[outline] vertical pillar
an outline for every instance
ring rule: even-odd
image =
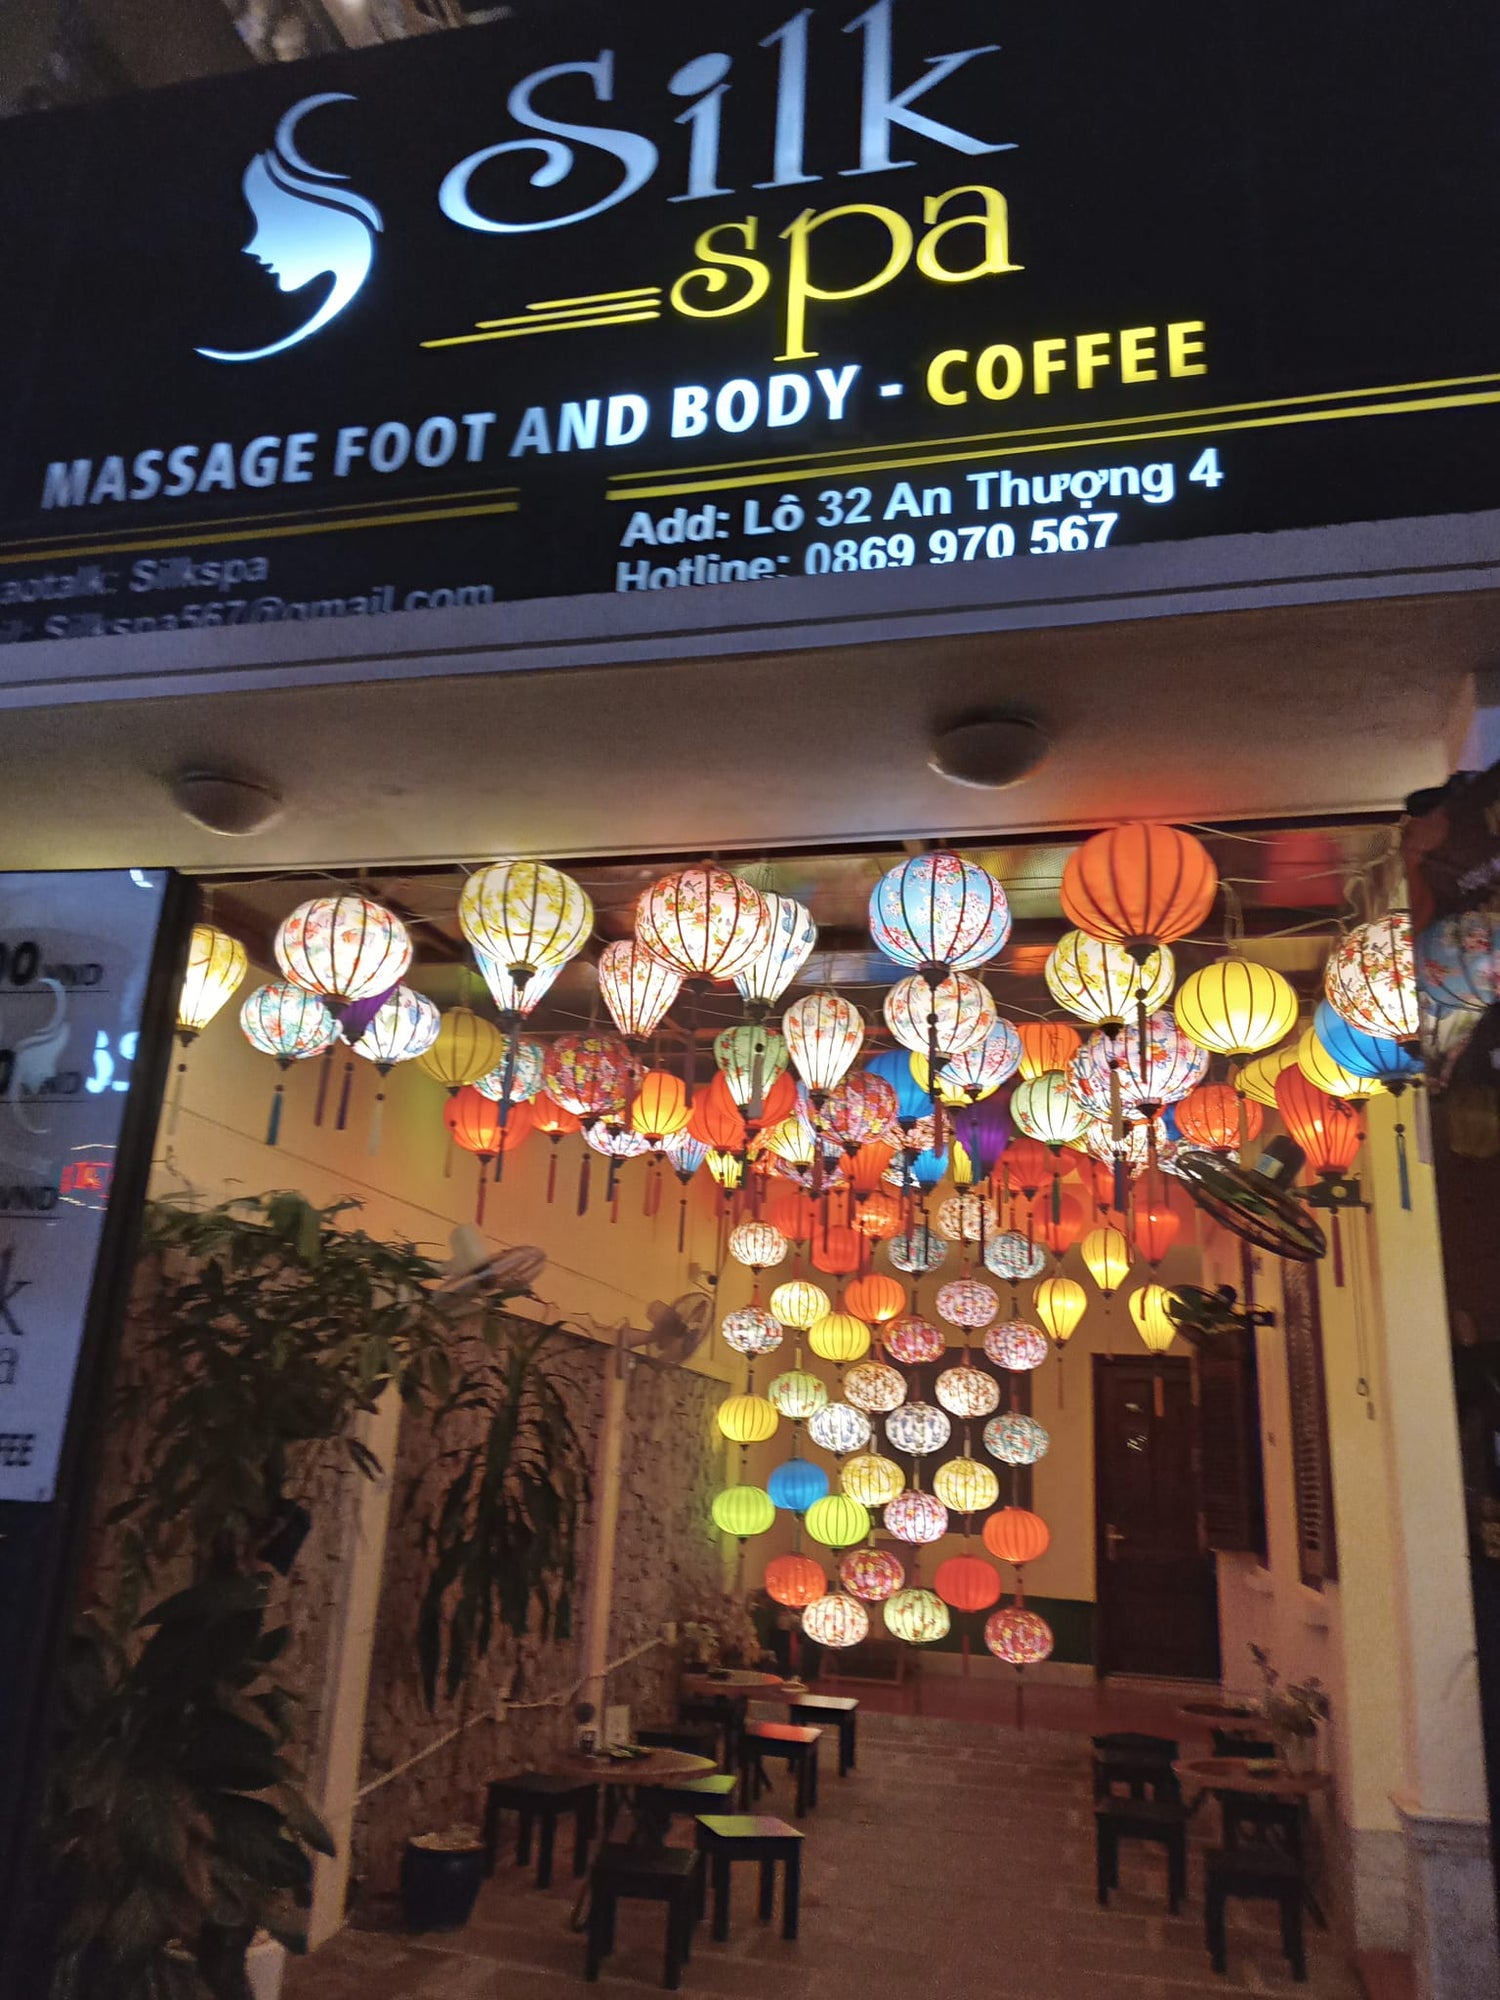
[[[613,1576],[621,1494],[621,1477],[626,1419],[628,1355],[622,1339],[616,1345],[605,1378],[600,1434],[593,1480],[595,1510],[583,1612],[584,1652],[584,1684],[580,1698],[594,1706],[597,1721],[602,1723],[613,1591]]]

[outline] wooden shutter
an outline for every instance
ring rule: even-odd
[[[1338,1576],[1321,1320],[1315,1266],[1290,1262],[1283,1267],[1284,1330],[1289,1388],[1293,1470],[1301,1581],[1315,1589]]]
[[[1204,1546],[1210,1551],[1266,1553],[1259,1394],[1254,1333],[1242,1331],[1205,1340],[1194,1359],[1199,1502]]]

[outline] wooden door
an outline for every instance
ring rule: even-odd
[[[1194,1419],[1190,1363],[1184,1359],[1119,1359],[1095,1356],[1094,1376],[1098,1649],[1100,1671],[1213,1680],[1219,1676],[1217,1593],[1213,1559],[1201,1550],[1194,1458]]]

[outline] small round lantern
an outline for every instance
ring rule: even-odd
[[[969,1331],[977,1331],[989,1325],[1000,1312],[1000,1299],[993,1287],[979,1279],[964,1277],[949,1282],[938,1289],[936,1307],[939,1316],[950,1324]]]
[[[820,1378],[807,1371],[793,1369],[775,1377],[768,1386],[767,1396],[779,1414],[794,1422],[806,1421],[829,1401],[827,1387]]]
[[[895,1448],[914,1456],[927,1455],[942,1449],[948,1442],[951,1435],[951,1421],[943,1411],[927,1403],[918,1401],[908,1403],[894,1411],[885,1419],[885,1435]]]
[[[806,1531],[812,1540],[831,1548],[847,1548],[864,1541],[870,1533],[870,1517],[866,1508],[843,1493],[826,1495],[810,1507],[805,1518]]]
[[[1331,954],[1325,972],[1325,995],[1334,1012],[1348,1025],[1364,1034],[1397,1042],[1415,1039],[1420,1029],[1417,974],[1408,913],[1395,911],[1351,930]]]
[[[1021,1049],[1019,1068],[1022,1080],[1032,1080],[1051,1071],[1064,1071],[1081,1044],[1081,1034],[1068,1023],[1042,1020],[1021,1022],[1018,1026]]]
[[[892,1321],[905,1311],[907,1302],[905,1290],[897,1280],[884,1273],[870,1272],[858,1277],[845,1288],[843,1308],[863,1321],[877,1326]]]
[[[905,1543],[918,1546],[931,1544],[941,1539],[948,1529],[948,1510],[935,1496],[909,1488],[887,1504],[883,1512],[884,1525],[888,1532]]]
[[[1069,1087],[1069,1074],[1053,1071],[1018,1085],[1011,1099],[1011,1115],[1016,1128],[1023,1134],[1054,1150],[1073,1145],[1087,1130],[1092,1107],[1080,1102]],[[1075,1065],[1083,1058],[1074,1057]]]
[[[779,1421],[775,1407],[765,1398],[751,1392],[728,1397],[718,1408],[717,1421],[722,1434],[732,1442],[744,1445],[765,1441],[775,1434]]]
[[[850,1550],[840,1558],[838,1567],[841,1583],[856,1597],[866,1602],[884,1602],[905,1585],[905,1569],[898,1556],[890,1551],[866,1546]]]
[[[971,1242],[994,1238],[998,1231],[998,1221],[993,1203],[975,1190],[952,1197],[943,1203],[936,1212],[939,1230],[948,1238]]]
[[[506,1038],[493,1024],[466,1007],[456,1006],[443,1013],[435,1039],[417,1060],[419,1068],[445,1086],[451,1095],[504,1065],[506,1054]]]
[[[841,1470],[841,1486],[845,1494],[868,1508],[883,1507],[905,1488],[905,1476],[901,1468],[892,1460],[873,1452],[858,1455],[847,1460]]]
[[[847,1312],[834,1310],[813,1323],[807,1334],[809,1347],[816,1356],[837,1365],[858,1361],[869,1351],[871,1340],[870,1328],[862,1320]]]
[[[906,1314],[882,1328],[882,1344],[891,1360],[904,1366],[914,1366],[939,1359],[946,1352],[946,1341],[941,1331],[919,1315]]]
[[[1009,1506],[989,1518],[984,1524],[983,1539],[986,1549],[998,1559],[1019,1567],[1042,1557],[1050,1546],[1050,1532],[1043,1518],[1030,1510]]]
[[[887,1247],[887,1254],[894,1269],[910,1275],[921,1276],[937,1268],[947,1259],[951,1244],[924,1224],[890,1238]]]
[[[764,1579],[765,1591],[774,1601],[790,1608],[801,1609],[813,1603],[827,1592],[827,1578],[821,1566],[812,1558],[803,1554],[789,1553],[774,1557],[767,1564]]]
[[[928,1056],[953,1057],[986,1040],[998,1023],[995,1003],[987,988],[963,972],[951,972],[934,988],[919,974],[898,982],[887,994],[883,1009],[885,1021],[894,1039],[908,1051]]]
[[[772,1496],[761,1488],[749,1485],[739,1485],[723,1489],[712,1502],[712,1517],[716,1526],[727,1535],[743,1540],[764,1532],[772,1526],[776,1511]]]
[[[1018,1231],[1005,1231],[991,1239],[985,1246],[984,1263],[994,1275],[1013,1284],[1039,1277],[1046,1268],[1046,1253]]]
[[[1233,1059],[1256,1054],[1280,1042],[1296,1023],[1299,1009],[1297,994],[1282,974],[1256,961],[1234,956],[1208,964],[1189,976],[1177,996],[1174,1008],[1177,1024],[1198,1047]]]
[[[831,1310],[831,1299],[823,1289],[803,1279],[796,1279],[777,1285],[770,1295],[769,1306],[774,1317],[785,1327],[804,1332]]]
[[[751,1305],[733,1311],[725,1315],[720,1331],[725,1341],[734,1351],[752,1357],[773,1351],[781,1345],[785,1331],[771,1314],[759,1306]]]
[[[635,1063],[625,1042],[615,1035],[571,1033],[558,1037],[549,1048],[544,1073],[544,1088],[554,1100],[586,1121],[623,1118]]]
[[[808,1605],[802,1612],[802,1628],[805,1635],[814,1642],[825,1647],[844,1649],[859,1644],[869,1635],[869,1617],[862,1604],[844,1592],[834,1592]]]
[[[843,1225],[817,1230],[812,1239],[811,1262],[820,1272],[835,1276],[845,1275],[859,1269],[865,1255],[865,1239],[856,1231]]]
[[[808,1435],[818,1446],[838,1456],[861,1450],[870,1442],[872,1434],[870,1420],[863,1412],[842,1401],[831,1400],[809,1418],[807,1425]]]
[[[1020,1466],[1036,1464],[1046,1453],[1050,1443],[1049,1435],[1039,1421],[1011,1410],[993,1418],[986,1424],[983,1436],[984,1448],[996,1459],[1009,1465]]]
[[[821,1466],[809,1460],[794,1457],[773,1468],[767,1483],[767,1491],[773,1506],[798,1515],[805,1514],[810,1507],[827,1495],[831,1487],[827,1474]]]
[[[986,1610],[998,1601],[1002,1588],[1000,1575],[992,1565],[975,1556],[962,1555],[947,1559],[939,1565],[933,1579],[933,1587],[937,1595],[955,1610],[971,1614]]]
[[[900,1406],[906,1400],[907,1388],[906,1380],[898,1369],[876,1361],[866,1361],[850,1369],[844,1380],[844,1397],[854,1407],[867,1413],[885,1414]]]
[[[789,1246],[786,1237],[770,1223],[751,1221],[739,1225],[730,1233],[727,1246],[730,1256],[756,1273],[782,1263],[788,1253]]]
[[[1026,1372],[1040,1367],[1046,1359],[1049,1351],[1046,1335],[1039,1328],[1021,1320],[1011,1320],[989,1330],[985,1337],[985,1353],[996,1365],[1012,1372]]]
[[[995,1504],[1000,1490],[997,1477],[987,1465],[966,1456],[949,1460],[939,1467],[933,1478],[933,1493],[951,1512],[964,1516],[982,1514]]]
[[[1241,1093],[1228,1083],[1208,1082],[1199,1085],[1176,1105],[1175,1118],[1179,1139],[1187,1146],[1218,1152],[1235,1152],[1241,1144],[1241,1114],[1243,1110],[1245,1140],[1252,1141],[1258,1137],[1263,1127],[1263,1114],[1259,1101]]]
[[[1051,1655],[1054,1642],[1052,1630],[1044,1619],[1024,1606],[1011,1605],[993,1613],[986,1623],[984,1635],[986,1646],[1002,1662],[1019,1667],[1040,1663]]]
[[[984,1371],[970,1366],[958,1366],[944,1371],[936,1378],[935,1393],[938,1403],[953,1416],[966,1420],[987,1416],[997,1408],[999,1401],[999,1386],[993,1377]]]
[[[914,1644],[931,1643],[946,1636],[951,1626],[949,1609],[933,1591],[920,1588],[908,1588],[897,1592],[884,1606],[884,1617],[887,1628],[895,1638]]]

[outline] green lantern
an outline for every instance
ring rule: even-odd
[[[841,1493],[828,1495],[812,1504],[805,1517],[805,1528],[811,1539],[829,1548],[848,1548],[864,1540],[869,1533],[871,1525],[869,1513],[863,1505]]]
[[[726,1534],[742,1540],[763,1533],[772,1526],[776,1516],[776,1509],[768,1493],[763,1488],[747,1485],[736,1485],[722,1490],[712,1502],[712,1517],[716,1526]]]

